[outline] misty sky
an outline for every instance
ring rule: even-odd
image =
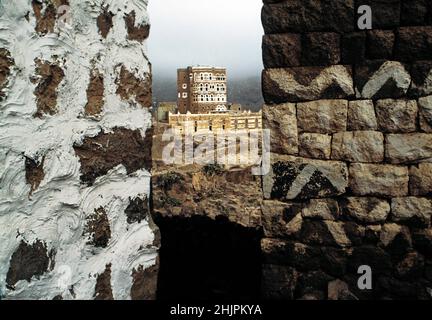
[[[228,77],[259,75],[262,69],[261,43],[263,32],[260,19],[262,0],[149,0],[149,10],[151,25],[151,33],[148,46],[150,59],[153,66],[153,73],[156,77],[162,75],[176,76],[176,69],[190,65],[213,65],[228,68]]]

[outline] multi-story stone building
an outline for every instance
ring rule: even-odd
[[[178,78],[177,82],[178,92],[178,108],[180,113],[184,114],[188,112],[203,114],[213,112],[225,112],[228,110],[227,105],[227,74],[225,68],[209,67],[188,67],[185,69],[178,69]]]

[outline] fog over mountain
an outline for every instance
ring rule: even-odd
[[[261,72],[263,68],[262,62],[261,45],[263,31],[260,19],[262,0],[182,0],[150,0],[149,5],[149,13],[151,21],[151,35],[148,42],[149,58],[152,63],[154,80],[153,85],[154,97],[156,101],[176,100],[176,69],[192,65],[207,65],[223,67],[227,68],[229,84],[229,101],[251,106],[255,109],[260,107],[262,103],[261,90]]]

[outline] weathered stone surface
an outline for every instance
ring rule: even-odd
[[[96,278],[96,283],[94,296],[95,300],[114,300],[111,283],[111,269],[112,265],[111,264],[107,264],[104,272],[98,275],[97,280]]]
[[[341,132],[333,135],[332,146],[332,159],[353,162],[382,162],[384,159],[384,137],[381,132],[369,131],[355,131],[353,132]]]
[[[150,25],[146,24],[142,25],[136,25],[136,14],[134,10],[124,17],[124,18],[127,30],[129,40],[135,40],[141,42],[142,42],[149,37],[150,29]]]
[[[281,266],[277,265],[265,264],[263,267],[262,289],[263,293],[263,298],[271,300],[290,300],[294,299],[295,295],[295,291],[296,283],[298,275],[297,271],[293,267]]]
[[[340,36],[336,33],[315,32],[303,35],[301,61],[303,66],[320,66],[335,65],[339,64],[340,60]]]
[[[301,274],[298,278],[297,291],[296,289],[297,297],[300,297],[300,300],[322,300],[326,299],[328,286],[329,282],[334,280],[334,278],[320,270]]]
[[[321,267],[323,271],[332,276],[338,277],[343,276],[346,272],[348,254],[348,250],[339,248],[329,247],[321,247]]]
[[[316,133],[329,134],[342,131],[346,131],[347,125],[347,119],[348,101],[344,100],[320,100],[316,101],[301,103],[297,103],[297,114],[299,131],[303,132]]]
[[[335,246],[344,248],[350,246],[352,243],[345,230],[342,222],[329,221],[307,220],[307,219],[303,221],[301,230],[299,235],[299,239],[303,242],[310,245],[327,246]]]
[[[266,34],[272,33],[295,32],[304,32],[304,30],[315,31],[328,31],[341,32],[352,31],[354,28],[354,0],[348,0],[318,1],[312,0],[296,0],[280,2],[276,1],[268,2],[264,7],[262,13],[262,21]],[[332,14],[328,14],[330,11]]]
[[[252,175],[251,168],[227,170],[216,165],[196,166],[167,170],[157,173],[153,172],[152,180],[153,184],[152,200],[153,204],[153,213],[164,217],[176,217],[187,218],[199,216],[214,219],[226,219],[247,228],[255,228],[261,226],[261,209],[262,200],[261,177]]]
[[[415,230],[412,234],[414,245],[417,250],[429,258],[432,257],[432,228],[427,228],[429,229],[423,229]]]
[[[57,11],[59,10],[61,5],[69,5],[69,0],[57,0],[44,2],[39,0],[32,0],[32,6],[33,10],[36,21],[35,31],[42,36],[48,33],[53,33],[58,15]]]
[[[333,199],[312,199],[303,206],[302,212],[302,217],[306,219],[331,220],[330,221],[336,220],[340,214],[339,206],[337,201]]]
[[[392,199],[392,219],[397,222],[401,222],[413,224],[421,226],[429,226],[431,221],[432,211],[432,200],[427,198],[411,197],[404,197],[400,198],[396,198]]]
[[[416,166],[410,167],[410,194],[416,196],[423,196],[432,194],[432,163],[421,163]]]
[[[94,245],[95,247],[106,248],[108,244],[111,237],[111,230],[110,223],[108,219],[108,216],[104,208],[99,208],[94,210],[94,213],[90,215],[87,219],[87,225],[86,229],[84,233],[89,235],[89,240],[88,244]]]
[[[423,276],[425,262],[423,256],[416,252],[409,252],[402,261],[401,261],[395,266],[396,272],[397,277],[403,279],[413,279],[418,278]]]
[[[265,236],[271,238],[283,238],[295,235],[300,231],[302,224],[302,219],[301,214],[303,205],[295,203],[286,203],[275,201],[270,201],[264,200],[262,207],[262,221]]]
[[[420,60],[432,60],[432,26],[425,26],[423,27],[403,27],[398,29],[397,35],[397,39],[395,49],[395,57],[397,60],[410,62]]]
[[[401,25],[406,26],[423,25],[427,24],[429,20],[428,15],[428,2],[430,6],[429,0],[405,0],[401,2]]]
[[[371,130],[375,131],[378,129],[378,125],[376,117],[374,105],[372,100],[357,100],[353,101],[350,101],[348,107],[348,123],[347,128],[349,131],[364,130]]]
[[[14,62],[14,61],[11,57],[9,51],[6,50],[1,48],[0,51],[0,101],[2,101],[5,96],[5,94],[3,90],[6,86],[8,82],[8,77],[10,76],[11,72],[11,67],[13,66]]]
[[[31,244],[22,241],[10,259],[9,269],[7,273],[6,282],[9,288],[13,290],[16,283],[21,280],[25,280],[30,283],[32,279],[35,276],[37,279],[49,270],[54,264],[54,257],[55,253],[54,251],[48,252],[46,244],[38,240]]]
[[[411,87],[408,92],[410,96],[417,97],[427,96],[432,94],[432,61],[416,61],[412,66],[410,71],[412,79]]]
[[[31,80],[38,84],[34,91],[37,101],[37,110],[33,117],[41,118],[45,115],[54,115],[57,111],[57,90],[64,77],[64,72],[60,66],[56,64],[45,61],[38,60],[34,63],[36,63],[36,70],[37,78]]]
[[[390,246],[399,234],[400,234],[404,231],[403,229],[404,227],[400,225],[393,223],[387,223],[382,226],[382,228],[380,234],[380,243],[379,241],[380,246],[385,248]]]
[[[376,245],[378,242],[379,241],[382,229],[382,226],[380,225],[367,225],[365,231],[365,235],[364,242],[365,244]]]
[[[391,196],[395,197],[408,195],[408,185],[409,181],[408,168],[404,167],[389,165],[363,164],[356,163],[351,165],[349,169],[350,173],[350,188],[355,195],[364,196],[370,195],[371,196]]]
[[[354,294],[350,292],[348,284],[338,279],[328,283],[328,300],[358,300],[358,299]]]
[[[303,157],[319,159],[330,159],[331,152],[331,148],[332,136],[323,134],[313,133],[304,133],[299,135],[299,155]]]
[[[264,263],[268,264],[287,265],[292,266],[301,271],[317,270],[320,266],[321,256],[321,252],[319,248],[291,241],[264,238],[261,242],[261,247]]]
[[[356,3],[357,7],[361,5],[370,5],[372,12],[372,25],[374,29],[387,29],[391,28],[398,27],[400,23],[400,0],[363,0]]]
[[[26,179],[27,184],[31,185],[30,195],[37,189],[44,178],[45,177],[44,166],[44,159],[43,157],[40,161],[36,161],[30,158],[26,157],[25,161]]]
[[[379,129],[384,132],[395,133],[401,132],[403,133],[416,131],[417,126],[418,110],[417,104],[415,100],[405,100],[386,99],[376,101],[376,111]]]
[[[427,96],[429,97],[424,97],[419,99],[418,101],[420,120],[420,125],[422,130],[429,133],[432,133],[432,96]]]
[[[374,61],[357,67],[355,73],[356,92],[357,98],[370,99],[399,98],[405,95],[407,92],[411,83],[411,79],[410,75],[404,66],[400,62],[392,61]]]
[[[271,129],[271,151],[280,154],[289,154],[294,155],[298,154],[298,135],[297,128],[296,105],[294,104],[287,103],[280,105],[274,106],[265,105],[263,108],[263,125],[265,129]]]
[[[125,209],[125,213],[127,217],[127,220],[128,224],[139,223],[144,220],[148,218],[150,212],[149,207],[148,199],[147,198],[141,199],[142,198],[137,198],[135,199],[131,199],[130,198],[128,207]]]
[[[391,271],[392,267],[391,258],[383,249],[372,246],[361,246],[363,247],[358,247],[353,250],[352,254],[349,259],[348,263],[350,268],[353,272],[357,273],[359,267],[363,265],[367,265],[371,267],[374,275],[387,274]]]
[[[370,197],[366,198],[360,197],[349,197],[341,201],[341,209],[343,214],[353,218],[359,222],[371,224],[385,222],[390,212],[390,205],[387,201],[376,198]]]
[[[368,59],[391,59],[393,54],[393,50],[395,39],[395,35],[393,31],[389,30],[372,30],[368,32],[367,43],[367,55]]]
[[[361,63],[365,60],[366,48],[366,32],[353,32],[346,34],[342,35],[341,42],[341,64],[356,64]]]
[[[140,79],[127,69],[124,65],[121,68],[119,77],[116,79],[116,83],[118,86],[116,93],[125,101],[129,101],[130,99],[134,99],[138,103],[144,108],[149,108],[152,104],[152,98],[151,75],[147,73],[145,79]]]
[[[432,134],[420,133],[414,133],[410,134],[390,134],[386,136],[386,157],[391,163],[398,164],[428,162],[432,161]]]
[[[282,69],[268,69],[263,72],[263,93],[265,101],[270,104],[275,103],[310,101],[322,99],[342,99],[350,97],[354,95],[352,71],[350,66],[335,65],[328,67],[298,67]]]
[[[102,12],[100,14],[97,19],[97,24],[99,31],[104,39],[105,39],[113,26],[113,20],[114,14],[106,8],[103,8]]]
[[[300,62],[302,49],[301,44],[301,36],[298,34],[272,34],[263,36],[263,46],[262,44],[264,66],[267,68],[292,67],[300,66]]]
[[[93,70],[90,76],[90,81],[87,90],[87,104],[85,107],[85,112],[86,116],[98,116],[103,111],[104,101],[104,80],[103,76],[97,70]]]
[[[132,274],[133,281],[131,289],[131,300],[156,300],[157,285],[159,266],[159,261],[157,264],[148,268],[144,269],[144,267],[140,265],[137,269],[133,269]]]
[[[102,132],[95,137],[91,137],[85,138],[81,145],[74,145],[75,152],[80,159],[81,165],[81,182],[92,185],[98,177],[105,175],[112,169],[121,164],[126,168],[128,174],[136,171],[140,169],[145,169],[150,170],[151,166],[151,158],[152,130],[147,131],[145,139],[138,130],[134,131],[122,128],[114,128],[112,133],[108,133]]]
[[[263,190],[265,199],[290,200],[297,199],[326,198],[330,196],[336,196],[345,193],[348,183],[348,170],[346,164],[342,162],[314,160],[286,156],[274,160],[269,174],[263,177]]]

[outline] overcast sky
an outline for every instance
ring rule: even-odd
[[[163,74],[176,77],[176,69],[190,65],[213,65],[228,68],[228,76],[259,75],[262,69],[261,43],[263,31],[260,19],[262,0],[149,0],[149,10],[151,25],[151,33],[148,46],[150,59],[153,66],[153,72],[155,76]]]

